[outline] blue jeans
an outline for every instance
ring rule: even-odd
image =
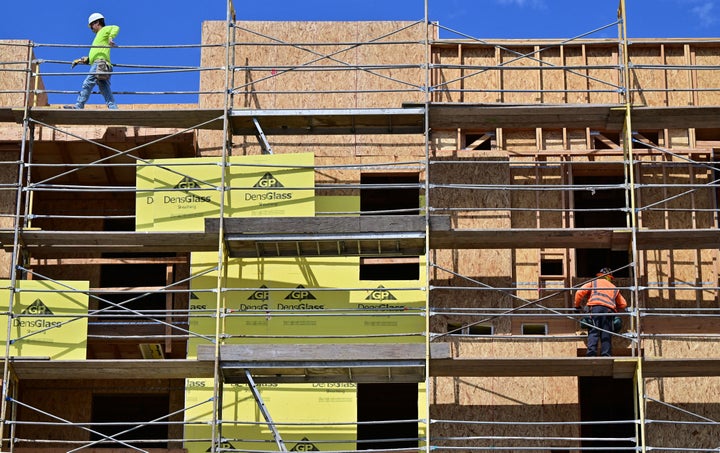
[[[96,74],[98,62],[94,62],[91,67],[88,75],[83,82],[81,89],[76,102],[75,107],[79,109],[83,109],[95,85],[97,85],[101,94],[104,98],[106,104],[109,109],[118,109],[110,87],[110,77],[106,80],[98,80]],[[111,66],[108,70],[112,71]]]
[[[608,307],[597,305],[589,306],[593,327],[589,328],[587,344],[587,356],[597,356],[598,341],[601,343],[601,356],[611,356],[613,324],[612,326],[613,317],[608,315],[602,316],[596,316],[599,314],[608,314],[613,312]]]

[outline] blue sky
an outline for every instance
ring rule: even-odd
[[[25,39],[44,44],[88,45],[94,37],[85,24],[91,12],[102,12],[111,24],[121,25],[121,31],[116,40],[119,45],[135,46],[184,45],[201,43],[201,23],[206,20],[225,20],[225,0],[118,0],[114,1],[82,0],[34,0],[26,4],[21,1],[3,0],[3,19],[0,25],[0,39]],[[444,27],[478,38],[572,38],[614,23],[619,0],[429,0],[429,18]],[[421,20],[424,16],[424,0],[235,0],[238,20]],[[636,38],[691,38],[720,37],[720,0],[626,0],[629,36]],[[198,66],[199,49],[120,49],[113,50],[113,63]],[[176,91],[197,89],[197,74],[171,75],[154,75],[113,77],[113,90]],[[70,60],[84,54],[85,48],[38,47],[35,54],[43,60]],[[77,76],[46,77],[46,87],[61,90],[78,90],[86,66],[73,69]],[[117,95],[119,103],[196,102],[196,96],[179,95],[159,101],[158,97]],[[589,36],[596,38],[615,38],[618,28],[611,26]],[[52,95],[51,103],[72,103],[75,95]],[[47,72],[70,72],[68,65],[46,64]],[[458,37],[445,30],[440,37]],[[100,95],[93,95],[91,102],[100,102]]]

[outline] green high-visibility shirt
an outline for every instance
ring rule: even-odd
[[[92,44],[94,46],[90,49],[88,57],[90,64],[99,59],[102,59],[110,63],[110,53],[109,40],[116,37],[119,32],[119,26],[111,25],[106,25],[97,32]],[[96,46],[106,46],[104,47],[94,47]]]

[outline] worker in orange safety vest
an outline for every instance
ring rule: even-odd
[[[584,284],[575,294],[574,304],[576,311],[582,311],[582,302],[587,299],[587,307],[589,311],[592,324],[589,328],[587,344],[587,356],[597,356],[598,341],[601,343],[601,356],[611,356],[612,344],[613,318],[611,314],[626,310],[628,304],[617,287],[612,283],[614,279],[611,269],[603,268],[596,274],[596,278]]]

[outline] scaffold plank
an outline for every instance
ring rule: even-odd
[[[176,109],[121,109],[117,110],[95,109],[72,110],[57,108],[39,108],[30,109],[30,118],[43,123],[55,125],[94,125],[117,126],[130,126],[164,128],[192,128],[221,130],[223,126],[224,111],[220,109],[192,109],[188,108]],[[11,109],[15,122],[21,123],[24,115],[24,109]],[[5,117],[6,113],[0,113],[0,118]]]
[[[361,216],[349,217],[334,217],[252,218],[228,218],[224,220],[224,236],[231,257],[308,256],[415,256],[424,254],[426,238],[424,216]],[[207,233],[217,233],[219,229],[219,219],[206,219],[205,226]]]
[[[370,216],[366,217],[226,219],[225,239],[232,257],[289,256],[416,256],[425,253],[426,234],[421,216]],[[132,252],[172,252],[217,251],[219,219],[206,219],[206,231],[190,232],[136,232],[27,230],[20,232],[20,243],[37,258],[54,256],[62,253],[82,251]],[[501,248],[510,249],[547,247],[628,250],[632,236],[630,230],[599,229],[449,229],[449,217],[439,216],[431,221],[429,244],[431,249],[482,249]],[[636,233],[638,250],[713,249],[720,247],[720,235],[713,229],[690,229],[686,230],[641,230]],[[14,234],[12,230],[1,230],[0,245],[6,250],[13,248]]]
[[[482,377],[505,376],[509,377],[554,376],[611,376],[617,378],[633,378],[637,364],[637,359],[624,357],[582,357],[576,358],[461,358],[430,360],[430,375],[434,377],[452,377],[473,376]],[[720,359],[677,358],[679,359],[642,358],[643,373],[644,377],[681,377],[704,376],[720,376]]]
[[[294,135],[317,134],[325,135],[346,134],[422,134],[424,130],[424,108],[375,108],[373,109],[329,109],[283,110],[237,109],[231,110],[228,115],[233,133],[237,135],[257,135],[256,121],[260,124],[265,135]],[[167,109],[108,110],[100,109],[72,110],[46,107],[31,109],[30,116],[33,120],[47,124],[80,125],[131,126],[164,128],[190,128],[222,130],[225,111],[221,109],[195,109],[189,108]],[[24,116],[24,109],[0,108],[0,121],[22,123]]]
[[[235,109],[230,112],[230,119],[234,135],[257,135],[257,129],[253,120],[257,120],[266,135],[295,135],[318,134],[328,135],[343,134],[421,134],[425,131],[424,120],[425,108],[416,107],[410,108],[337,109],[313,109],[303,110],[287,109],[283,110],[241,109]]]
[[[31,230],[20,232],[20,242],[26,250],[30,251],[37,257],[48,257],[59,254],[71,252],[121,252],[125,253],[138,252],[173,252],[216,251],[218,247],[218,239],[216,235],[199,232],[120,232],[98,231],[58,231]],[[1,230],[0,235],[0,243],[5,250],[13,248],[14,234],[12,230]]]
[[[588,128],[600,130],[622,130],[625,114],[625,107],[619,104],[601,105],[577,104],[543,104],[521,105],[495,104],[464,104],[435,103],[428,106],[430,129],[469,128],[550,128],[554,127],[575,128]],[[654,129],[667,128],[720,128],[720,107],[714,106],[649,107],[632,107],[631,114],[633,127]]]
[[[231,127],[235,135],[257,135],[256,120],[266,135],[407,134],[423,134],[425,108],[409,103],[405,108],[351,109],[309,109],[305,110],[287,109],[233,109],[229,113]],[[625,113],[624,106],[619,104],[597,105],[571,104],[535,104],[519,105],[497,104],[463,104],[435,103],[428,106],[430,129],[483,128],[589,128],[599,130],[622,130]],[[195,128],[220,130],[223,126],[224,109],[171,109],[105,110],[99,109],[73,110],[43,107],[30,110],[30,118],[47,124],[130,126],[170,128]],[[632,107],[631,114],[634,128],[720,128],[720,107],[711,106],[655,107]],[[23,122],[24,109],[0,108],[0,122]]]
[[[207,378],[214,376],[214,368],[212,362],[179,359],[165,360],[74,360],[68,361],[13,358],[11,362],[12,370],[19,379],[147,379],[166,379]]]
[[[540,104],[528,105],[486,104],[462,104],[436,103],[429,106],[428,114],[430,129],[463,129],[470,128],[474,129],[497,128],[536,128],[551,127],[588,128],[606,130],[618,130],[622,128],[625,112],[621,105]]]
[[[420,382],[424,381],[426,358],[427,358],[425,343],[403,344],[395,343],[391,344],[375,343],[377,344],[276,344],[224,345],[220,347],[220,366],[226,383],[246,383],[245,370],[250,370],[255,382]],[[448,344],[439,343],[431,345],[430,357],[450,358],[450,349]],[[212,362],[215,358],[215,347],[211,345],[200,345],[198,349],[198,360]]]
[[[250,369],[260,382],[384,382],[390,380],[410,382],[422,378],[424,367],[423,345],[413,348],[406,345],[376,345],[348,347],[346,358],[340,357],[347,345],[301,345],[292,358],[292,350],[300,345],[224,345],[221,354],[221,366],[228,382],[240,381],[244,369]],[[478,377],[609,376],[617,378],[633,378],[638,362],[636,358],[619,357],[573,358],[450,358],[445,355],[449,349],[438,348],[432,345],[429,372],[431,377]],[[214,346],[209,345],[198,350],[198,360],[77,360],[67,361],[13,358],[11,362],[12,370],[19,379],[106,379],[111,376],[115,379],[172,379],[213,377],[214,364]],[[707,376],[720,376],[720,358],[642,358],[643,377],[654,378],[673,378]],[[273,356],[272,349],[279,353]],[[408,357],[399,357],[407,352]]]

